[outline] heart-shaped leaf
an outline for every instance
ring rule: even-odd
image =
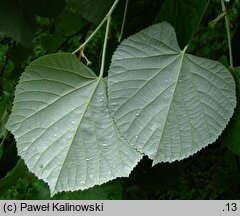
[[[37,176],[45,181],[49,184],[52,195],[60,191],[71,191],[80,189],[82,190],[108,181],[117,177],[128,176],[132,169],[140,159],[141,155],[129,146],[126,141],[120,138],[118,131],[115,127],[108,108],[106,93],[106,85],[104,80],[98,77],[87,67],[76,59],[75,55],[69,54],[52,54],[40,58],[32,63],[22,75],[16,90],[13,110],[6,127],[13,133],[17,142],[18,153],[25,161],[30,171],[34,172]]]
[[[223,65],[218,62],[194,56],[186,53],[186,48],[182,51],[178,46],[175,32],[171,25],[165,22],[145,29],[123,41],[114,54],[110,68],[108,82],[110,106],[116,123],[121,133],[136,149],[154,159],[154,163],[165,161],[171,161],[183,159],[191,155],[216,140],[225,127],[233,113],[236,103],[234,79],[230,73]]]

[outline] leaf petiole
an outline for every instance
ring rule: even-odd
[[[93,32],[86,40],[83,44],[80,45],[77,49],[72,52],[72,54],[74,54],[81,50],[85,48],[85,47],[91,40],[104,24],[109,18],[114,10],[119,1],[120,0],[115,0],[115,1],[110,9],[107,14],[98,26]]]
[[[110,26],[111,21],[111,17],[110,15],[107,19],[107,24],[105,34],[103,48],[102,56],[101,61],[101,66],[100,71],[99,78],[100,80],[103,76],[105,61],[106,52],[107,44],[108,37]]]
[[[118,40],[119,44],[120,43],[122,39],[125,26],[127,14],[128,6],[128,0],[126,0],[126,2],[124,12],[123,19],[122,23],[121,30]]]

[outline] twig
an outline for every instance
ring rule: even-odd
[[[127,14],[128,8],[128,0],[126,0],[126,2],[125,6],[123,19],[120,33],[118,40],[119,44],[120,43],[122,39],[125,26]]]

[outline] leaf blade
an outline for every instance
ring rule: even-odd
[[[171,161],[183,159],[211,143],[219,136],[233,113],[233,110],[236,104],[235,97],[234,81],[232,77],[225,67],[217,62],[193,56],[180,50],[177,45],[175,32],[169,24],[165,23],[157,24],[145,29],[123,41],[113,56],[112,63],[109,72],[109,77],[108,82],[110,105],[115,120],[121,133],[137,150],[147,155],[157,163],[163,161]],[[156,40],[152,40],[152,35],[155,35]],[[161,32],[168,32],[168,34],[161,34]]]
[[[106,85],[104,81],[100,79],[88,68],[76,59],[74,55],[70,54],[53,54],[41,58],[33,62],[26,70],[23,74],[17,87],[15,97],[13,109],[12,113],[8,122],[7,127],[14,135],[17,142],[18,152],[20,156],[24,159],[29,169],[49,184],[52,195],[58,192],[63,191],[83,190],[98,184],[101,184],[117,177],[128,176],[132,169],[140,159],[140,154],[129,147],[126,141],[122,140],[116,130],[109,112],[106,96]],[[126,163],[122,158],[127,158]]]

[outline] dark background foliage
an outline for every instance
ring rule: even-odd
[[[24,163],[17,155],[16,145],[13,136],[7,132],[4,126],[11,111],[14,89],[21,74],[30,62],[43,55],[55,52],[71,52],[81,44],[97,26],[114,2],[110,0],[97,1],[99,0],[86,1],[68,0],[43,0],[39,1],[23,0],[0,0],[0,199],[50,199],[50,194],[47,185],[28,171]],[[158,164],[152,167],[152,161],[145,156],[140,162],[128,178],[119,178],[108,183],[84,191],[66,192],[55,195],[52,199],[240,199],[240,144],[238,132],[228,127],[223,135],[214,143],[189,158],[179,162]],[[123,39],[157,22],[166,21],[170,22],[176,30],[179,43],[182,48],[189,43],[189,52],[199,56],[220,61],[228,67],[228,46],[224,18],[221,14],[222,12],[220,0],[140,0],[129,0],[128,11]],[[234,64],[235,68],[240,65],[239,51],[240,29],[239,23],[240,17],[240,0],[231,0],[226,2],[232,37]],[[113,20],[110,31],[106,62],[105,77],[111,61],[111,57],[117,46],[121,27],[125,1],[121,0],[113,15]],[[92,63],[90,67],[98,74],[104,34],[104,30],[100,30],[87,47],[84,53]],[[239,128],[239,122],[235,114],[232,119]]]

